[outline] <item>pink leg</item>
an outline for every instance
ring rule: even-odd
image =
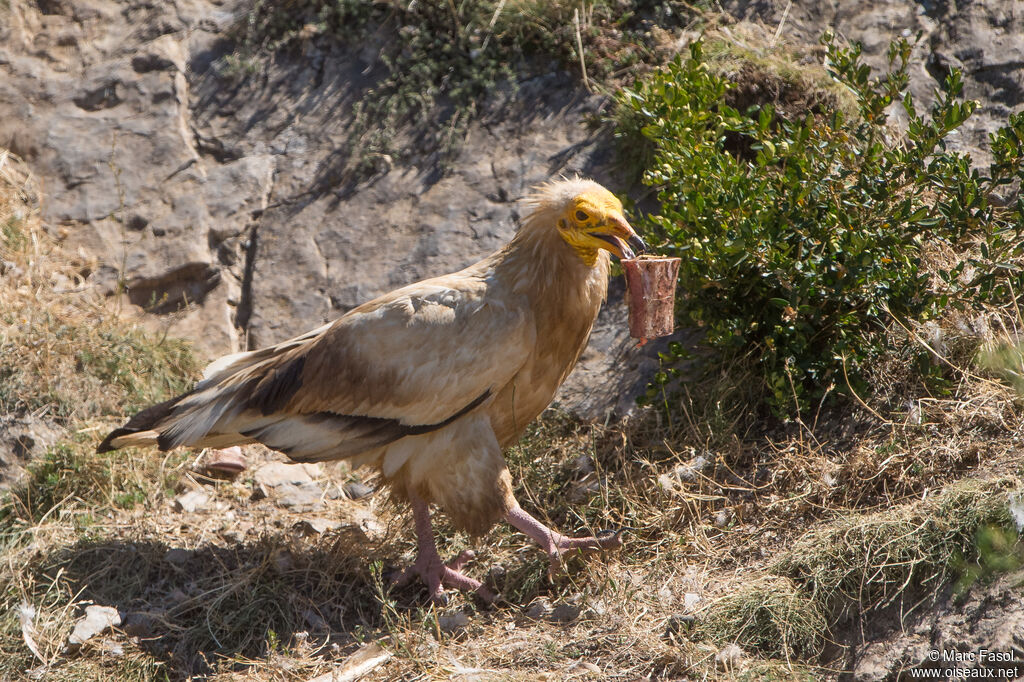
[[[480,582],[467,576],[460,572],[462,567],[476,555],[470,550],[463,551],[458,557],[447,564],[443,563],[437,551],[432,529],[428,503],[411,496],[410,501],[412,506],[418,546],[418,553],[415,562],[392,579],[392,584],[399,585],[407,583],[417,574],[427,586],[432,600],[436,603],[444,603],[444,587],[450,587],[461,590],[474,591],[489,604],[496,596]]]
[[[536,541],[549,556],[551,563],[551,574],[557,574],[562,568],[562,556],[569,551],[589,552],[622,547],[621,531],[602,533],[600,537],[570,538],[549,528],[516,505],[504,516],[507,522]]]

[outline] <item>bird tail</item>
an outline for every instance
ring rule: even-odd
[[[96,449],[101,453],[125,447],[156,447],[162,451],[168,451],[180,446],[201,447],[226,447],[251,443],[254,439],[239,432],[235,417],[252,407],[249,394],[265,378],[257,371],[253,377],[243,372],[237,375],[202,380],[191,391],[144,409],[135,415],[123,426],[109,433]]]
[[[155,446],[164,452],[179,446],[210,447],[226,447],[254,442],[254,437],[239,432],[265,425],[265,417],[284,405],[300,384],[304,363],[303,348],[331,325],[324,326],[276,345],[256,351],[245,351],[225,356],[212,363],[205,369],[203,377],[191,391],[149,407],[136,414],[123,426],[109,433],[96,450],[101,453],[129,446]],[[247,413],[249,418],[236,419]]]
[[[253,441],[225,424],[249,405],[243,397],[262,377],[258,366],[271,355],[265,351],[252,351],[227,356],[213,363],[206,370],[203,377],[191,391],[144,409],[135,415],[123,426],[109,433],[96,449],[100,453],[127,447],[156,447],[165,452],[179,446],[224,447],[248,443]]]
[[[102,453],[126,447],[136,447],[159,446],[160,424],[171,416],[176,405],[189,396],[190,392],[149,407],[137,413],[123,426],[110,432],[98,446],[96,452]]]

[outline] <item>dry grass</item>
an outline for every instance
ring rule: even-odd
[[[568,533],[629,526],[624,552],[570,562],[568,575],[550,581],[542,554],[504,526],[475,541],[438,523],[440,551],[450,555],[472,544],[480,555],[468,570],[502,592],[505,601],[490,609],[460,594],[444,609],[426,604],[420,586],[390,590],[384,576],[412,558],[414,543],[407,516],[374,496],[357,502],[327,499],[320,516],[344,519],[357,512],[374,514],[386,530],[368,539],[348,525],[322,534],[304,532],[298,522],[310,515],[291,513],[255,496],[254,480],[209,481],[191,472],[192,453],[92,453],[97,438],[122,413],[185,385],[196,368],[182,345],[138,332],[111,301],[90,293],[87,263],[61,254],[39,225],[30,177],[10,156],[0,196],[3,260],[15,265],[0,281],[2,409],[56,416],[71,432],[0,505],[0,679],[131,680],[202,678],[224,680],[306,680],[328,671],[365,641],[378,641],[396,656],[369,679],[754,679],[803,680],[835,676],[818,654],[850,624],[897,600],[914,598],[957,579],[965,590],[981,571],[1014,564],[1016,535],[1005,531],[1007,491],[1018,488],[1016,458],[1023,429],[1016,394],[970,363],[975,348],[1007,342],[1020,326],[1008,311],[990,311],[986,329],[1007,330],[1005,339],[950,317],[939,327],[948,391],[931,396],[912,382],[899,351],[878,371],[877,391],[860,410],[783,424],[764,422],[744,409],[742,368],[691,387],[671,421],[651,410],[626,423],[601,427],[549,412],[507,456],[523,506]],[[127,618],[120,628],[73,653],[64,646],[73,624],[89,602],[117,607]],[[205,509],[189,513],[174,508],[175,496],[195,488],[211,497]],[[748,655],[728,671],[713,660],[723,645],[738,642]],[[924,330],[893,327],[894,349],[918,342]],[[22,605],[35,610],[29,622],[18,618]],[[344,472],[332,472],[321,483],[340,482]]]

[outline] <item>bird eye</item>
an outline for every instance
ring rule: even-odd
[[[585,221],[589,219],[589,217],[587,213],[581,210],[576,210],[575,216],[578,221]]]

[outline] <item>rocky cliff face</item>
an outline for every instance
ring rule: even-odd
[[[180,0],[161,3],[93,1],[13,4],[0,43],[0,141],[28,160],[46,183],[45,219],[70,244],[98,257],[101,266],[92,278],[98,287],[112,293],[123,271],[131,301],[151,312],[154,324],[191,340],[208,356],[277,342],[334,318],[371,297],[410,282],[462,268],[499,247],[515,232],[517,202],[532,186],[559,174],[582,172],[615,185],[607,176],[607,141],[591,136],[582,119],[602,102],[576,86],[567,74],[554,72],[520,83],[515,97],[496,95],[487,115],[470,129],[468,139],[443,177],[428,154],[398,165],[384,158],[378,173],[361,181],[339,183],[334,173],[339,151],[345,147],[353,109],[378,55],[371,49],[341,47],[326,40],[274,58],[255,76],[222,76],[214,63],[232,47],[222,36],[242,10],[224,2]],[[636,352],[626,337],[621,290],[613,294],[577,380],[562,393],[565,404],[593,415],[622,401],[622,395],[655,360]]]
[[[610,172],[609,142],[588,132],[583,120],[602,100],[583,91],[570,75],[555,71],[519,83],[515,95],[496,93],[445,175],[438,174],[435,156],[412,153],[406,160],[377,159],[377,173],[359,181],[337,175],[338,157],[347,144],[354,106],[366,88],[380,54],[370,45],[340,46],[325,37],[268,58],[252,75],[223,76],[215,63],[232,49],[224,34],[248,5],[229,1],[41,0],[11,3],[0,26],[0,142],[28,160],[45,183],[45,218],[67,243],[99,258],[92,280],[98,288],[113,293],[123,272],[131,301],[149,311],[152,324],[193,340],[207,356],[273,343],[317,325],[394,286],[463,267],[502,244],[515,230],[518,200],[532,186],[560,173],[583,172],[622,190]],[[1016,2],[952,4],[891,0],[881,3],[732,2],[726,8],[736,16],[778,25],[786,39],[813,41],[827,26],[865,44],[866,53],[879,65],[892,36],[922,32],[913,92],[924,101],[950,64],[966,68],[967,94],[985,102],[959,142],[984,159],[985,134],[1024,102],[1024,11]],[[592,415],[629,403],[631,393],[655,365],[654,349],[639,353],[626,336],[621,288],[616,286],[582,365],[560,396],[565,405]],[[415,150],[416,138],[402,141]]]

